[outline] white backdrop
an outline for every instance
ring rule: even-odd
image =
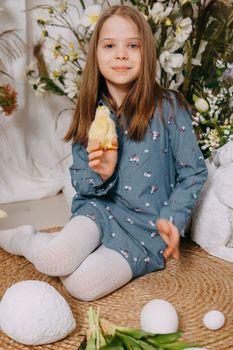
[[[12,116],[8,117],[0,116],[0,203],[7,203],[17,201],[37,199],[54,195],[63,189],[69,202],[73,193],[68,176],[68,167],[71,162],[71,145],[64,143],[62,139],[68,126],[70,121],[71,113],[65,112],[58,120],[58,125],[55,129],[57,115],[62,109],[71,107],[71,103],[67,98],[50,94],[46,94],[41,97],[35,97],[34,93],[24,77],[25,73],[25,67],[31,62],[33,45],[39,40],[40,32],[32,13],[26,11],[42,2],[34,0],[0,0],[0,6],[5,10],[0,18],[0,32],[9,29],[16,29],[25,42],[26,46],[25,52],[19,60],[12,66],[8,67],[8,71],[16,80],[7,82],[14,86],[18,93],[18,107],[16,112]],[[0,84],[4,82],[3,74],[0,77]],[[47,4],[54,2],[48,0],[43,2]]]

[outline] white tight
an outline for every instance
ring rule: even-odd
[[[100,242],[100,234],[97,225],[90,219],[84,216],[76,216],[68,222],[62,231],[51,234],[36,232],[32,226],[28,225],[16,227],[15,229],[0,231],[0,247],[12,254],[22,255],[32,263],[38,271],[53,276],[59,276],[62,282],[71,295],[81,300],[91,301],[102,297],[117,289],[132,279],[132,272],[129,265],[125,259],[117,252],[104,246]]]

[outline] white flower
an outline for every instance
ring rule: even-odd
[[[209,106],[208,102],[204,99],[202,98],[198,98],[195,102],[195,106],[199,112],[207,112],[209,110]]]
[[[78,78],[77,80],[78,75],[72,72],[67,72],[65,77],[64,82],[65,86],[64,91],[68,96],[71,99],[73,99],[76,95],[78,91],[79,83]]]
[[[225,68],[225,64],[222,60],[218,59],[216,62],[216,67],[219,68]]]
[[[169,86],[169,89],[178,90],[179,86],[184,82],[184,76],[182,72],[181,72],[177,74],[175,78],[175,79],[172,80]]]
[[[65,86],[64,91],[68,96],[71,99],[73,99],[77,93],[78,89],[77,85],[74,81],[66,80],[64,82]]]
[[[173,53],[183,46],[184,43],[179,42],[176,38],[177,37],[168,37],[165,42],[164,45],[164,50],[166,50],[170,52],[171,53]]]
[[[99,5],[93,5],[91,6],[90,6],[85,9],[83,18],[81,20],[81,24],[85,27],[90,27],[90,30],[93,30],[96,24],[97,23],[100,16],[101,8]]]
[[[46,84],[41,82],[40,77],[35,79],[33,78],[28,80],[30,85],[32,85],[32,87],[36,96],[38,97],[44,94],[45,93],[45,89],[44,89],[46,85]]]
[[[230,131],[226,129],[224,130],[224,134],[228,136],[230,133]]]
[[[227,61],[227,67],[229,70],[233,69],[233,63],[228,63]]]
[[[184,57],[182,54],[176,53],[171,53],[167,51],[165,51],[160,55],[159,60],[162,67],[166,72],[172,76],[175,74],[179,73],[182,69],[182,68],[184,61]]]
[[[195,58],[192,58],[192,65],[200,66],[201,64],[202,54],[205,50],[208,42],[203,40],[201,40],[198,50],[198,51]]]
[[[165,19],[171,12],[173,8],[168,6],[165,10],[164,7],[161,3],[157,2],[153,5],[153,6],[151,10],[149,12],[151,16],[156,24],[163,22]]]
[[[179,20],[177,24],[176,25],[176,39],[180,42],[182,43],[187,40],[189,36],[192,31],[192,22],[190,18],[188,17],[185,18],[180,20]]]

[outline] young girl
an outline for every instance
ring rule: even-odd
[[[179,237],[184,235],[185,228],[207,175],[205,163],[196,141],[188,108],[183,98],[179,94],[162,89],[156,82],[156,59],[152,32],[144,17],[136,10],[127,6],[114,6],[107,9],[101,17],[92,36],[75,114],[65,140],[72,140],[73,164],[70,170],[73,185],[76,191],[72,205],[72,217],[62,231],[53,235],[35,232],[32,226],[23,226],[0,232],[0,246],[10,253],[22,255],[32,262],[39,271],[54,276],[59,276],[63,284],[74,297],[83,300],[95,300],[117,289],[135,277],[164,268],[164,259],[179,257]],[[88,141],[88,132],[98,105],[107,105],[117,126],[117,139],[111,140],[116,148],[104,150],[100,147],[100,140]]]

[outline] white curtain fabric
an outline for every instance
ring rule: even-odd
[[[0,18],[0,32],[9,29],[16,29],[26,44],[25,52],[19,60],[8,68],[8,72],[14,77],[14,82],[0,75],[0,84],[7,82],[14,86],[18,94],[18,109],[13,115],[8,117],[0,116],[0,203],[8,203],[17,201],[39,199],[52,196],[63,190],[70,204],[73,193],[69,178],[68,169],[71,162],[71,145],[66,143],[62,139],[68,127],[72,111],[65,111],[57,121],[58,113],[63,109],[74,107],[66,97],[56,96],[48,93],[39,98],[35,96],[25,77],[25,68],[32,60],[33,45],[39,40],[40,32],[32,13],[28,10],[42,2],[34,0],[0,0],[0,6],[5,10]],[[50,4],[55,2],[48,0],[43,3]]]

